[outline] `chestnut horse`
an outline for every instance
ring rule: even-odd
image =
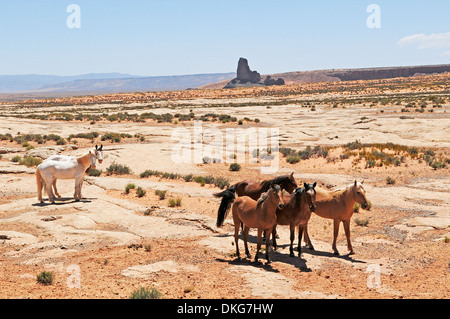
[[[334,240],[333,238],[332,248],[335,255],[339,255],[336,245],[340,222],[342,222],[347,240],[347,247],[350,255],[354,253],[350,237],[350,220],[354,211],[354,204],[359,203],[363,209],[368,209],[368,202],[366,196],[366,192],[361,183],[356,181],[344,189],[331,192],[320,188],[316,189],[317,193],[316,206],[315,214],[324,218],[333,219],[334,224],[333,231]],[[304,238],[310,249],[314,250],[307,231],[307,225],[300,226],[305,231]]]
[[[277,220],[273,228],[272,232],[273,248],[277,249],[276,234],[276,229],[277,225],[290,225],[290,256],[294,257],[293,242],[295,238],[295,228],[299,225],[306,226],[310,218],[312,212],[314,212],[316,208],[316,193],[315,189],[316,183],[310,184],[304,183],[304,187],[296,189],[293,194],[284,194],[283,198],[285,205],[282,210],[278,209],[276,210]],[[301,241],[303,228],[299,228],[298,252],[301,257]]]
[[[251,258],[249,251],[247,242],[248,234],[250,228],[257,228],[257,248],[255,256],[255,262],[258,262],[258,256],[261,245],[262,237],[262,233],[265,232],[266,236],[266,247],[265,256],[268,264],[271,262],[269,256],[270,238],[270,234],[277,219],[276,214],[277,208],[282,209],[284,205],[282,193],[280,186],[276,184],[272,184],[266,193],[263,193],[258,201],[256,201],[247,196],[238,197],[232,207],[232,212],[235,229],[235,237],[236,253],[239,260],[241,259],[238,244],[239,234],[239,230],[241,223],[244,225],[243,236],[245,251],[248,258]]]
[[[290,175],[283,175],[270,180],[266,180],[259,182],[250,179],[244,180],[233,185],[227,189],[219,193],[214,194],[215,197],[221,197],[222,199],[218,212],[217,225],[222,224],[227,215],[232,203],[234,202],[236,196],[248,196],[254,200],[258,200],[262,193],[266,192],[270,187],[272,185],[276,184],[288,192],[291,193],[298,187],[292,172]]]

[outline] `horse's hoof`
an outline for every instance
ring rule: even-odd
[[[339,252],[337,250],[333,252],[334,255],[339,256]]]
[[[295,257],[295,254],[292,252],[290,252],[290,257]]]
[[[353,250],[349,252],[348,255],[354,255],[355,253]]]
[[[249,254],[246,255],[248,259],[251,259],[251,255]]]
[[[270,265],[272,262],[270,259],[266,261],[266,265]]]
[[[79,202],[80,200],[81,199],[77,198],[76,197],[75,202]]]

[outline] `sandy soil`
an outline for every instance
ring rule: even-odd
[[[229,172],[229,164],[174,163],[171,158],[173,129],[182,127],[192,130],[192,122],[174,124],[150,122],[141,123],[101,121],[94,125],[83,122],[40,121],[14,117],[0,117],[0,134],[58,134],[65,138],[72,134],[94,130],[100,133],[115,132],[144,135],[145,141],[132,138],[116,143],[103,141],[105,160],[98,168],[104,170],[112,163],[126,164],[132,169],[132,175],[86,177],[83,188],[84,201],[73,202],[73,181],[57,181],[62,197],[55,205],[37,203],[34,170],[10,161],[13,157],[34,151],[78,155],[92,148],[92,141],[80,139],[75,146],[31,143],[35,150],[28,150],[14,142],[1,141],[0,182],[0,298],[127,298],[139,287],[154,288],[167,298],[448,298],[450,291],[450,176],[448,167],[435,170],[426,163],[407,157],[400,165],[366,168],[364,161],[353,163],[354,158],[342,159],[343,145],[357,139],[365,143],[391,142],[402,145],[432,148],[441,158],[450,157],[450,104],[445,104],[433,113],[409,114],[414,119],[401,119],[400,107],[392,104],[371,107],[360,104],[335,108],[327,104],[317,104],[314,111],[296,104],[266,105],[281,98],[277,96],[219,97],[212,102],[202,96],[190,99],[172,98],[170,108],[161,101],[155,112],[190,112],[182,107],[173,108],[177,103],[186,104],[199,115],[211,112],[211,103],[215,103],[214,113],[261,119],[260,123],[245,123],[241,128],[279,128],[282,146],[300,149],[308,145],[331,146],[327,159],[316,157],[290,165],[281,154],[277,173],[265,176],[259,172],[262,163],[244,163],[239,172]],[[308,227],[316,250],[302,249],[302,257],[289,257],[289,230],[279,226],[279,249],[271,253],[273,264],[267,265],[246,260],[237,261],[234,255],[233,224],[229,215],[223,228],[215,228],[219,200],[212,195],[220,188],[177,179],[173,180],[156,177],[140,178],[139,174],[148,169],[184,174],[223,176],[232,183],[248,178],[260,180],[293,172],[298,183],[317,181],[320,186],[332,189],[342,188],[356,180],[363,180],[372,209],[354,214],[351,225],[351,237],[356,254],[348,256],[342,227],[338,240],[339,257],[332,254],[332,221],[313,215]],[[36,275],[45,270],[54,272],[54,283],[47,287],[36,282]],[[5,106],[7,112],[31,113],[41,110],[25,108],[20,104]],[[132,189],[128,195],[123,191],[129,182],[148,191],[140,199]],[[136,104],[101,104],[97,107],[113,112]],[[237,124],[205,123],[203,129],[239,128]],[[224,105],[236,101],[262,104],[229,108]],[[168,208],[168,199],[182,197],[181,207]],[[249,239],[252,256],[256,248],[256,236],[253,230]],[[160,200],[154,190],[167,190],[166,197]],[[322,99],[340,97],[339,93],[321,94]],[[368,220],[367,226],[357,226],[356,219]],[[395,184],[386,184],[387,177],[395,178]],[[63,110],[68,106],[60,105],[56,109]]]

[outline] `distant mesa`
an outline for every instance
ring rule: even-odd
[[[237,77],[230,81],[224,88],[249,87],[261,86],[280,85],[284,85],[285,81],[280,78],[276,80],[269,76],[263,81],[260,74],[256,71],[251,70],[248,64],[248,60],[244,58],[240,58],[238,64],[237,73]]]

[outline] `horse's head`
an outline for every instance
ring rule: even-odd
[[[316,208],[316,193],[315,188],[317,184],[315,181],[313,184],[308,183],[304,183],[304,189],[306,196],[306,201],[311,212],[315,212]]]
[[[281,187],[277,184],[273,184],[269,190],[269,192],[273,194],[274,197],[277,204],[278,209],[282,210],[284,207],[284,202]]]
[[[284,189],[289,193],[293,193],[293,192],[298,186],[293,175],[294,175],[294,172],[292,172],[291,175],[288,175],[286,180],[285,181],[283,185]]]
[[[94,152],[96,159],[99,161],[100,165],[103,161],[103,156],[102,152],[103,150],[103,146],[102,144],[99,148],[96,144],[95,149],[95,154]]]
[[[362,182],[360,183],[355,180],[353,187],[352,185],[353,191],[353,197],[356,202],[360,204],[363,209],[367,209],[369,207],[368,202],[366,196],[366,192],[362,184],[364,183]]]

